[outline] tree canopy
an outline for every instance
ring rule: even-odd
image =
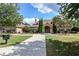
[[[67,17],[68,18],[73,18],[78,19],[79,17],[79,3],[62,3],[58,4],[62,7],[60,7],[60,13]]]
[[[75,26],[79,27],[79,3],[59,3],[60,7],[61,6],[59,11],[62,16],[64,16],[64,19],[68,20],[69,21],[70,21],[70,23],[74,26]],[[69,20],[70,18],[71,20]]]
[[[64,24],[64,20],[59,17],[60,16],[55,16],[52,20],[52,21],[60,26]]]
[[[10,27],[8,26],[17,26],[15,25],[22,21],[23,18],[18,12],[19,9],[17,4],[14,4],[10,3],[12,4],[8,3],[3,3],[5,4],[1,3],[0,6],[0,26],[8,27],[6,26]]]

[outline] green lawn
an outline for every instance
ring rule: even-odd
[[[46,41],[47,55],[50,56],[66,56],[79,55],[79,34],[46,34]]]
[[[9,39],[7,44],[4,44],[4,40],[3,40],[1,36],[0,38],[0,47],[5,47],[18,44],[27,39],[31,37],[31,35],[27,36],[14,35],[11,35],[10,39]]]

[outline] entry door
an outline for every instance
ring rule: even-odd
[[[50,27],[49,26],[45,26],[45,33],[50,33]]]

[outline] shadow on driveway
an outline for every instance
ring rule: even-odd
[[[15,46],[14,47],[12,50],[13,51],[7,54],[6,53],[0,54],[3,56],[45,56],[46,54],[45,45],[44,47],[45,42],[36,40],[36,41],[31,42],[27,43],[19,44]],[[7,51],[8,51],[8,50],[7,49]]]

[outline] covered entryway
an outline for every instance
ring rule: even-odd
[[[49,26],[45,26],[45,33],[50,33],[50,27]]]

